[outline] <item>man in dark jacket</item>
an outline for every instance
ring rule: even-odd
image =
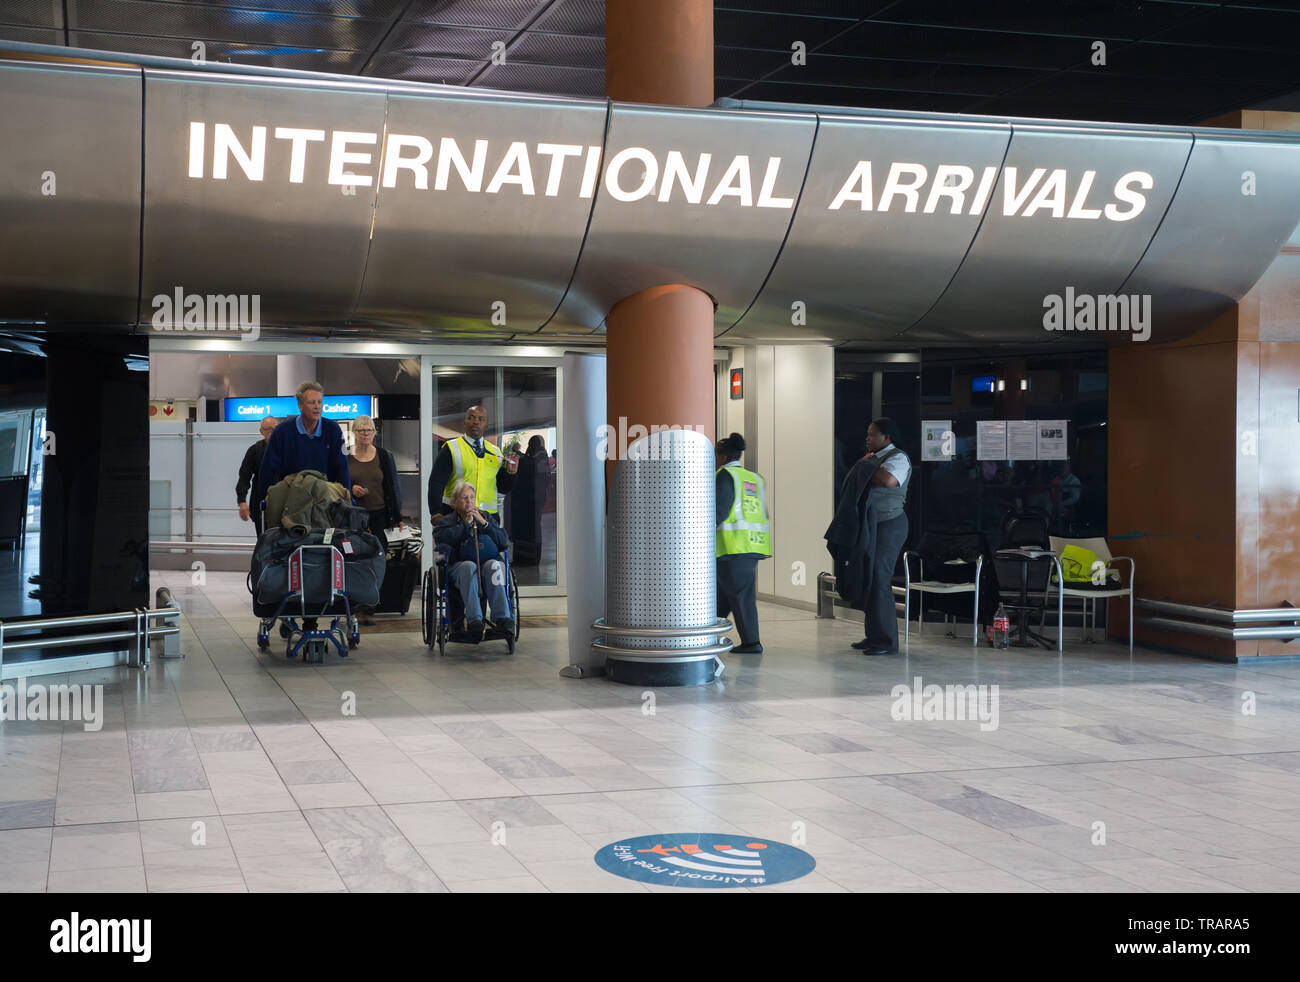
[[[240,519],[244,521],[252,520],[257,536],[262,533],[262,512],[259,501],[256,508],[251,509],[247,501],[247,495],[258,474],[269,439],[278,422],[274,416],[267,416],[262,419],[259,430],[261,438],[247,449],[239,470],[236,491]]]
[[[514,629],[513,613],[510,609],[504,563],[498,558],[509,546],[508,536],[491,515],[486,515],[477,508],[475,487],[462,482],[455,487],[452,496],[453,512],[442,517],[434,528],[434,539],[439,550],[446,553],[448,574],[465,607],[466,634],[474,641],[481,640],[484,628],[484,613],[480,591],[481,582],[496,628],[513,635]]]
[[[270,436],[260,469],[251,508],[258,508],[269,487],[289,475],[305,470],[314,470],[324,474],[328,481],[339,483],[350,492],[351,484],[342,431],[337,422],[323,417],[323,385],[313,381],[301,383],[296,391],[300,414],[287,418],[276,427]]]
[[[867,655],[886,655],[898,652],[897,619],[892,580],[897,561],[908,535],[908,520],[903,509],[911,472],[910,459],[894,444],[899,435],[897,426],[892,419],[880,418],[868,427],[867,447],[870,453],[855,464],[844,481],[840,505],[825,535],[835,566],[838,592],[854,607],[865,611],[864,639],[852,646]]]

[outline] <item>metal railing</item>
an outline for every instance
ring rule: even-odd
[[[154,626],[151,622],[164,618],[169,619],[182,617],[181,608],[171,600],[169,591],[166,595],[168,606],[156,608],[141,608],[113,613],[47,618],[6,623],[0,620],[0,664],[4,659],[4,653],[14,651],[78,646],[123,641],[128,641],[129,665],[146,668],[150,660],[149,647],[152,640],[181,634],[179,625]],[[120,624],[131,625],[117,630],[47,636],[45,632],[70,628],[81,628]],[[10,639],[19,634],[20,640]]]
[[[1134,618],[1136,623],[1144,626],[1221,638],[1225,640],[1281,640],[1288,641],[1300,639],[1300,607],[1284,607],[1228,610],[1223,608],[1144,598],[1137,598],[1136,606],[1162,616],[1142,616]],[[1244,624],[1273,626],[1235,626]]]

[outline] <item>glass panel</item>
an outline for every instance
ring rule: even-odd
[[[520,585],[554,585],[557,581],[557,511],[555,474],[557,431],[556,370],[552,367],[508,368],[503,370],[502,450],[519,454],[519,469],[514,487],[506,497],[504,518],[512,539],[515,573]]]
[[[148,604],[146,496],[147,492],[147,367],[141,339],[85,335],[60,335],[39,341],[39,351],[0,351],[0,384],[7,404],[0,416],[0,619],[127,611]],[[9,652],[6,663],[43,657],[39,649]],[[51,649],[48,655],[76,653],[77,648]]]
[[[439,453],[446,442],[464,433],[466,412],[470,406],[481,405],[489,415],[484,438],[500,447],[500,417],[496,400],[498,369],[449,366],[436,366],[433,370],[434,405],[432,450],[436,467]],[[441,499],[443,488],[434,488],[433,493],[435,503]],[[440,512],[444,511],[441,505],[437,505]]]

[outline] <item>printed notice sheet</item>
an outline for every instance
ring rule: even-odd
[[[978,421],[976,425],[977,449],[977,460],[1001,461],[1008,459],[1007,450],[1007,421]]]

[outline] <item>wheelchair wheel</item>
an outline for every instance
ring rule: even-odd
[[[436,566],[425,572],[421,585],[421,632],[422,640],[426,647],[431,649],[435,643],[437,626],[436,609],[433,603],[433,599],[436,588]]]
[[[517,582],[513,566],[509,566],[509,571],[508,598],[511,611],[513,615],[514,627],[513,635],[507,639],[509,652],[513,655],[520,632],[521,615]]]
[[[435,629],[440,655],[445,656],[448,637],[450,630],[450,625],[447,615],[447,600],[445,588],[441,588],[435,591]]]

